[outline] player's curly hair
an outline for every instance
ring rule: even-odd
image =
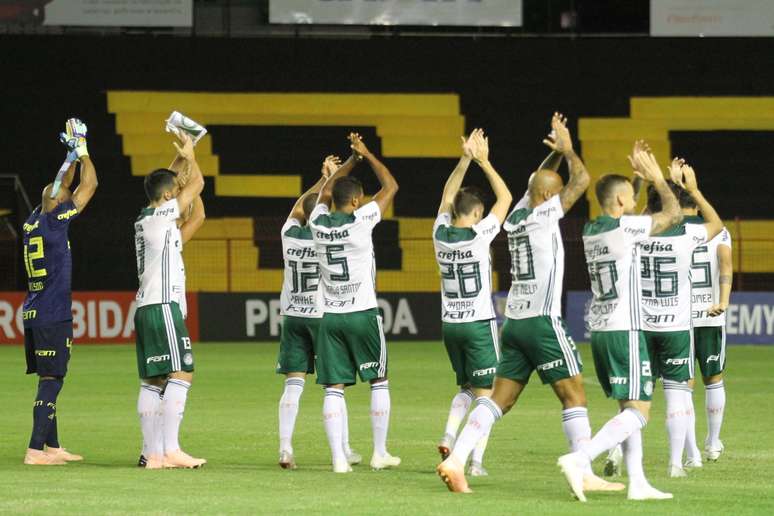
[[[456,218],[470,214],[478,206],[484,206],[483,195],[481,191],[474,187],[463,187],[456,193],[453,203],[453,217]]]
[[[161,199],[164,193],[174,188],[177,175],[175,172],[168,169],[156,169],[146,176],[144,182],[144,188],[146,195],[151,202],[155,202]]]
[[[697,204],[689,193],[682,187],[671,180],[667,180],[667,183],[678,200],[680,208],[696,208]],[[653,185],[649,185],[647,191],[647,208],[650,213],[656,213],[662,211],[662,203],[659,195]]]

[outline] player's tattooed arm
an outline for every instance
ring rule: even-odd
[[[714,208],[699,190],[695,173],[695,171],[681,159],[675,158],[670,169],[670,174],[672,181],[681,186],[689,194],[696,204],[705,221],[704,226],[707,232],[707,239],[710,240],[719,234],[723,228],[723,223],[720,217]]]
[[[659,213],[652,214],[652,224],[650,234],[656,235],[681,222],[683,218],[678,201],[664,178],[663,174],[655,158],[651,153],[644,151],[634,152],[633,161],[637,166],[635,174],[644,180],[652,183],[662,202],[662,209]]]
[[[203,202],[201,196],[197,196],[191,204],[189,215],[180,227],[180,230],[183,244],[187,243],[202,226],[206,217]]]
[[[554,151],[559,153],[567,160],[569,169],[569,180],[559,193],[563,211],[567,213],[588,188],[590,181],[590,177],[582,160],[574,151],[570,134],[566,126],[567,120],[561,113],[554,113],[551,123],[552,132],[542,142]]]
[[[195,157],[194,149],[192,140],[186,133],[181,131],[178,137],[180,144],[173,142],[179,157],[186,162],[186,166],[190,168],[190,176],[187,183],[181,187],[177,197],[178,207],[181,214],[186,212],[195,199],[200,196],[204,186],[204,181],[203,176]]]
[[[97,173],[94,164],[87,154],[79,158],[80,164],[80,175],[79,184],[73,193],[72,200],[80,214],[83,211],[95,193],[98,185]]]
[[[708,309],[709,316],[718,316],[725,312],[729,305],[732,286],[733,272],[733,264],[732,251],[730,247],[726,245],[721,244],[717,246],[717,253],[719,272],[719,299],[717,303]]]
[[[381,213],[385,213],[392,202],[399,188],[398,184],[394,177],[386,166],[380,161],[368,150],[359,134],[355,133],[350,135],[351,148],[355,156],[360,157],[368,162],[379,182],[381,186],[380,190],[373,196],[373,200],[377,203],[380,209]]]
[[[351,156],[339,167],[331,174],[327,177],[321,189],[318,197],[317,204],[324,204],[330,207],[332,196],[332,191],[334,183],[340,178],[349,175],[350,173],[362,158],[356,154],[353,149]],[[350,141],[350,146],[352,140],[356,133],[351,133],[347,136]]]
[[[498,221],[502,224],[506,217],[512,201],[512,196],[507,186],[489,160],[489,152],[488,137],[484,136],[483,131],[475,132],[472,136],[472,152],[473,160],[477,163],[484,173],[496,197],[496,201],[489,212],[493,214],[497,217]]]
[[[438,214],[447,213],[452,213],[454,200],[461,186],[472,159],[472,144],[473,134],[481,129],[475,129],[471,134],[469,138],[461,137],[462,141],[462,155],[458,163],[448,178],[443,190],[441,203],[439,204]]]
[[[303,207],[304,201],[308,195],[318,194],[325,184],[328,179],[341,167],[341,161],[338,156],[328,155],[324,160],[321,169],[321,175],[317,182],[300,196],[295,203],[287,219],[295,219],[302,222],[305,218],[305,213]]]

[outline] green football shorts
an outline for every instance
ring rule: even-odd
[[[309,374],[314,374],[315,344],[321,318],[308,318],[285,315],[283,319],[281,331],[280,347],[276,370],[277,374],[285,374],[293,372],[305,372]]]
[[[695,355],[698,361],[702,376],[707,377],[721,374],[725,370],[726,348],[726,334],[724,326],[713,326],[709,327],[694,327],[693,331]]]
[[[136,335],[136,348],[138,364],[138,370],[140,378],[147,378],[159,376],[165,376],[172,372],[182,371],[189,372],[194,371],[194,362],[191,341],[179,307],[177,303],[156,304],[139,307],[136,311],[134,319]]]
[[[497,369],[497,376],[527,384],[533,370],[537,370],[539,376],[543,384],[549,384],[578,375],[582,372],[582,362],[574,341],[569,334],[561,317],[538,316],[523,319],[507,319],[503,327],[502,340],[502,356]]]
[[[385,377],[387,373],[387,349],[382,324],[382,320],[377,308],[349,313],[325,313],[320,322],[318,333],[316,366],[317,370],[317,383],[323,385],[333,385],[338,384],[351,385],[356,383],[356,374],[364,382]]]
[[[492,386],[500,355],[496,321],[494,319],[461,323],[450,323],[444,322],[442,326],[444,344],[456,376],[457,385],[481,388],[488,388]]]
[[[592,352],[598,379],[606,395],[617,400],[629,400],[650,401],[653,391],[653,380],[647,346],[644,335],[641,331],[611,331],[597,332],[591,331]]]
[[[684,382],[694,378],[693,335],[691,330],[664,332],[643,331],[648,347],[648,353],[651,358],[651,368],[653,377],[678,382]]]

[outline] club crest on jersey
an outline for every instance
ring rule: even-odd
[[[350,236],[348,229],[341,231],[333,230],[329,233],[326,233],[319,231],[316,234],[317,237],[324,240],[330,240],[330,241],[347,238]]]
[[[661,242],[657,241],[653,241],[644,243],[641,248],[644,253],[651,254],[655,252],[673,252],[673,248],[672,244],[665,244]]]
[[[293,248],[288,248],[286,253],[290,256],[296,257],[300,259],[309,258],[316,258],[317,256],[316,252],[313,248],[309,247],[304,247],[299,249]]]
[[[601,256],[605,255],[610,254],[608,246],[603,246],[596,243],[593,248],[587,250],[586,253],[587,260],[593,260]]]
[[[473,258],[473,254],[472,250],[462,251],[458,250],[454,250],[449,252],[442,251],[438,251],[437,256],[440,259],[445,260],[449,260],[454,261],[460,259],[466,259]]]

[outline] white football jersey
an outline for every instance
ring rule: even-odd
[[[723,230],[705,245],[699,246],[694,250],[692,262],[692,310],[693,326],[698,327],[715,326],[725,326],[726,318],[725,313],[715,317],[707,316],[707,310],[720,301],[719,276],[719,267],[717,250],[720,245],[732,247],[732,239],[727,229],[723,227]],[[689,222],[703,222],[702,218],[692,219]]]
[[[505,313],[509,319],[523,319],[543,315],[561,317],[561,302],[564,266],[564,250],[559,225],[559,221],[564,215],[559,195],[556,195],[536,208],[532,209],[519,203],[509,215],[504,224],[504,228],[508,235],[508,246],[511,258],[511,268],[512,282],[508,296]]]
[[[280,310],[281,315],[311,318],[319,318],[323,315],[321,298],[318,294],[319,280],[320,276],[316,250],[312,235],[312,230],[307,226],[302,226],[300,222],[294,218],[289,218],[283,226],[281,231],[284,265],[284,274]]]
[[[438,215],[433,227],[433,242],[436,259],[440,269],[442,297],[442,321],[452,323],[459,323],[493,319],[495,315],[492,299],[490,245],[500,230],[500,223],[496,216],[491,213],[477,224],[469,228],[459,228],[451,225],[452,219],[451,214],[443,213]]]
[[[135,223],[135,246],[139,284],[139,288],[136,297],[138,307],[155,304],[176,302],[185,318],[186,313],[185,290],[185,272],[182,254],[182,237],[176,221],[181,216],[177,199],[171,199],[157,208],[147,207],[142,210]]]
[[[588,323],[591,331],[628,331],[641,329],[640,245],[648,239],[652,224],[652,216],[623,216],[618,219],[603,215],[585,225],[583,235],[584,250],[590,279],[593,296],[589,311]]]
[[[339,313],[348,313],[377,308],[377,301],[375,292],[376,272],[372,235],[373,229],[381,219],[381,212],[378,204],[372,201],[362,206],[351,214],[340,212],[331,212],[326,204],[318,204],[310,217],[310,224],[320,267],[324,312]]]
[[[682,331],[691,329],[691,262],[694,249],[707,242],[707,230],[702,224],[681,224],[656,236],[652,236],[641,245],[641,256],[640,269],[641,273],[643,330],[652,331]]]

